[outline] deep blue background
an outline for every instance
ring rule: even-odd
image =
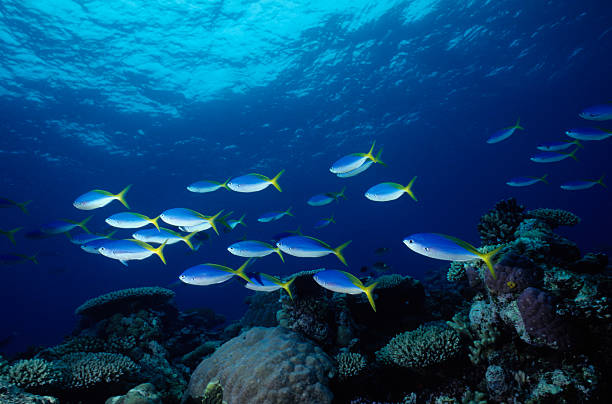
[[[183,270],[198,263],[213,262],[238,267],[243,259],[230,255],[225,247],[242,238],[266,240],[273,234],[298,227],[334,246],[353,239],[345,254],[352,272],[382,259],[373,252],[378,246],[392,249],[383,259],[397,272],[421,278],[427,269],[445,269],[449,264],[412,254],[400,241],[409,233],[434,231],[454,235],[477,245],[479,241],[476,225],[480,216],[501,199],[514,196],[528,208],[549,207],[571,210],[582,218],[580,226],[559,230],[586,251],[611,250],[611,192],[600,187],[576,193],[560,190],[562,181],[597,177],[611,171],[612,139],[588,143],[578,154],[579,162],[568,160],[553,164],[536,164],[529,160],[539,142],[563,139],[566,128],[589,125],[577,115],[586,106],[612,101],[612,37],[609,2],[593,1],[578,5],[571,1],[526,6],[519,1],[505,1],[493,6],[454,10],[444,6],[413,24],[402,24],[398,6],[355,32],[341,31],[342,21],[331,19],[318,29],[305,32],[302,43],[318,42],[321,49],[336,49],[338,37],[350,51],[372,38],[378,42],[356,60],[339,51],[339,63],[322,66],[305,97],[292,96],[290,91],[304,85],[303,77],[313,77],[312,66],[321,52],[304,50],[298,63],[265,86],[252,88],[242,94],[225,93],[208,102],[191,102],[174,93],[151,95],[181,107],[181,118],[116,111],[96,89],[87,92],[33,82],[23,84],[53,97],[55,102],[41,105],[18,97],[0,96],[2,195],[17,200],[33,199],[28,216],[13,208],[0,211],[0,229],[24,226],[29,230],[58,217],[80,220],[93,212],[92,231],[108,231],[104,218],[123,209],[118,202],[88,213],[72,208],[74,198],[96,187],[116,193],[128,184],[135,184],[126,197],[134,210],[152,217],[170,207],[188,207],[211,215],[221,209],[247,215],[247,227],[211,239],[194,255],[182,243],[167,247],[167,267],[154,257],[124,267],[118,262],[85,253],[62,236],[40,241],[24,239],[21,231],[16,248],[0,237],[0,252],[40,253],[40,263],[0,267],[0,338],[13,333],[18,337],[1,349],[9,353],[23,349],[29,344],[55,344],[75,326],[74,309],[88,298],[120,288],[172,284]],[[233,320],[245,310],[244,299],[250,293],[237,282],[209,287],[178,286],[176,301],[181,308],[209,306]],[[205,179],[219,180],[253,171],[273,177],[282,167],[288,171],[281,177],[282,194],[271,188],[249,195],[222,190],[209,194],[192,194],[184,188],[193,181]],[[360,176],[339,180],[328,171],[334,160],[352,152],[367,151],[373,139],[385,149],[382,156],[388,167],[375,165]],[[106,148],[89,146],[44,123],[56,119],[86,124],[101,124],[113,143],[133,154],[126,156],[110,154]],[[334,256],[317,259],[287,258],[284,266],[275,254],[257,261],[253,270],[282,275],[318,267],[343,268]],[[407,197],[388,203],[373,203],[362,196],[369,187],[384,180],[405,183],[418,174],[414,189],[418,203]],[[316,193],[340,190],[346,184],[347,201],[324,207],[309,207],[305,201]],[[450,40],[473,24],[485,24],[489,31],[464,47],[446,49]],[[496,129],[512,125],[518,116],[526,130],[501,143],[490,146],[484,142]],[[551,184],[518,189],[504,185],[512,176],[549,174]],[[283,210],[292,205],[296,216],[264,225],[254,220],[268,210]],[[402,49],[401,41],[416,39],[422,46],[405,56],[405,64],[384,68]],[[313,222],[334,213],[338,224],[315,232]],[[509,69],[492,77],[486,74],[502,64]],[[78,102],[85,97],[95,100],[92,106]],[[519,49],[509,48],[514,39],[520,39]],[[519,58],[521,49],[532,50]]]

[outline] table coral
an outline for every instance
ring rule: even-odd
[[[142,287],[117,290],[88,300],[75,310],[75,314],[99,318],[103,318],[114,314],[134,311],[137,308],[148,308],[165,304],[169,302],[176,294],[171,290],[159,287]]]

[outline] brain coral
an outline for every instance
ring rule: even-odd
[[[315,403],[320,404],[331,403],[333,396],[328,386],[329,376],[333,369],[333,362],[322,350],[292,331],[279,327],[271,328],[255,327],[223,344],[214,354],[203,360],[192,375],[187,392],[194,402],[200,402],[208,383],[213,380],[219,380],[224,390],[224,400],[229,404],[247,404]]]
[[[171,300],[175,295],[173,291],[168,289],[157,287],[143,287],[139,288],[131,288],[114,291],[88,300],[75,310],[76,315],[84,315],[99,318],[106,317],[116,313],[128,312],[135,311],[135,308],[145,308],[164,304]]]
[[[519,311],[527,333],[533,340],[533,345],[547,345],[553,348],[564,350],[569,348],[570,344],[567,327],[563,320],[556,314],[554,306],[552,302],[552,297],[545,292],[533,287],[529,287],[522,292],[517,301]]]
[[[441,324],[425,324],[413,331],[405,332],[394,337],[389,343],[376,353],[377,359],[382,362],[388,364],[394,364],[403,367],[418,369],[422,369],[437,364],[441,363],[453,357],[459,352],[461,347],[459,334],[453,329]]]

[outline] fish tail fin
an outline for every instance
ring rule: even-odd
[[[282,169],[277,175],[270,180],[270,183],[280,192],[282,192],[282,189],[278,183],[278,180],[285,171],[285,169]]]
[[[185,236],[182,236],[181,239],[188,245],[190,249],[195,251],[196,249],[192,243],[191,238],[195,236],[198,232],[196,231],[193,232]]]
[[[154,248],[152,250],[161,260],[166,266],[167,264],[165,257],[163,253],[163,249],[164,249],[167,243],[167,241],[163,241],[165,242],[159,246],[160,247]]]
[[[6,231],[0,230],[0,234],[2,234],[6,236],[13,245],[16,245],[16,242],[14,236],[19,230],[23,229],[23,227],[19,227]]]
[[[231,211],[226,214],[218,218],[218,222],[228,229],[231,230],[231,226],[227,223],[227,219],[233,214],[233,211]]]
[[[596,181],[596,183],[601,185],[605,188],[608,188],[606,184],[603,181],[603,180],[605,176],[605,174],[602,174],[600,178]]]
[[[350,240],[345,243],[339,246],[332,250],[333,252],[338,258],[345,266],[349,266],[348,265],[346,261],[345,258],[342,253],[342,250],[346,248],[352,241],[353,240]]]
[[[382,158],[380,158],[382,154],[383,148],[381,148],[373,159],[374,163],[376,163],[380,164],[384,166],[387,166],[387,164],[380,159]]]
[[[416,201],[418,201],[412,190],[412,186],[414,183],[417,177],[418,176],[414,176],[406,187],[404,187],[404,191],[410,195],[410,197]]]
[[[117,231],[118,230],[113,230],[111,231],[107,234],[104,236],[107,238],[111,238]]]
[[[216,224],[216,221],[222,213],[225,210],[221,210],[215,215],[209,218],[208,221],[213,229],[218,236],[219,234]]]
[[[497,279],[496,276],[493,266],[492,258],[494,258],[499,252],[499,251],[505,247],[505,245],[497,248],[485,254],[479,253],[477,253],[477,254],[481,260],[482,259],[485,263],[490,272],[494,279]]]
[[[576,161],[579,161],[577,157],[576,158],[575,154],[578,150],[579,149],[578,147],[571,152],[567,154],[570,157]]]
[[[515,125],[514,126],[515,129],[520,130],[524,130],[524,127],[520,126],[520,116],[517,120]]]
[[[27,205],[31,203],[32,201],[33,200],[29,200],[21,203],[16,203],[16,204],[23,212],[23,213],[27,214],[29,213],[27,209]]]
[[[296,278],[297,277],[294,277],[289,280],[285,282],[280,281],[279,286],[280,286],[285,290],[291,299],[292,301],[293,299],[292,293],[290,287]]]
[[[570,143],[576,144],[575,145],[579,148],[584,148],[583,144],[577,139],[575,139],[575,140]]]
[[[276,252],[279,256],[282,262],[285,263],[284,256],[283,256],[281,251],[280,248],[274,248],[274,252]]]
[[[549,174],[544,174],[543,176],[539,178],[540,181],[546,183],[544,184],[549,184],[549,183],[546,179],[548,175]]]
[[[301,225],[299,225],[297,229],[291,232],[292,233],[299,235],[303,235],[302,231],[301,230]]]
[[[124,189],[116,195],[115,196],[127,209],[131,209],[130,208],[128,204],[125,199],[125,196],[132,186],[132,184],[131,184],[127,186]]]
[[[367,286],[364,286],[363,290],[371,306],[376,313],[376,308],[373,295],[372,293],[375,287],[377,286],[378,282],[374,282]]]
[[[294,214],[291,212],[292,208],[293,207],[289,207],[284,213],[289,216],[294,217]]]
[[[155,227],[158,231],[160,230],[158,220],[159,222],[160,216],[157,216],[157,217],[150,219],[149,222],[155,226]]]
[[[332,216],[327,219],[330,223],[332,223],[336,224],[335,218],[333,214]]]
[[[247,227],[247,226],[244,222],[245,216],[246,218],[246,214],[243,214],[238,220],[238,224],[240,224],[245,227]]]
[[[31,256],[25,256],[26,258],[27,259],[33,262],[33,263],[38,265],[39,263],[37,259],[37,257],[38,253],[35,254]]]
[[[346,187],[345,185],[341,190],[336,196],[336,200],[340,199],[341,198],[346,199],[345,193]]]
[[[237,276],[238,276],[247,281],[247,283],[253,283],[250,279],[246,274],[246,268],[251,265],[251,263],[255,260],[252,258],[250,258],[244,262],[238,269],[234,270],[230,270],[230,272]]]
[[[231,179],[231,177],[230,177],[226,179],[226,181],[221,184],[220,184],[222,188],[228,189],[227,185]]]
[[[83,230],[88,233],[91,233],[87,227],[86,224],[90,221],[93,216],[94,215],[91,215],[83,220],[83,221],[76,223],[78,227],[79,227]]]
[[[366,154],[365,156],[371,158],[373,160],[375,160],[375,158],[373,154],[376,143],[376,140],[374,140],[372,145],[369,150]]]

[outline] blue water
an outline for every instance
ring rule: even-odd
[[[167,248],[167,267],[156,256],[125,266],[104,257],[87,254],[61,236],[45,240],[28,240],[19,232],[16,247],[0,237],[0,252],[39,253],[39,262],[0,267],[0,337],[16,335],[1,351],[11,354],[33,344],[55,344],[75,326],[74,309],[86,299],[120,288],[172,284],[184,268],[209,261],[238,268],[244,259],[228,254],[226,246],[245,237],[262,240],[298,226],[334,246],[354,240],[345,251],[351,273],[382,259],[373,252],[378,246],[392,249],[383,259],[396,271],[422,279],[426,270],[447,268],[447,263],[418,256],[403,246],[401,239],[411,233],[432,231],[451,234],[478,245],[477,220],[499,200],[513,196],[528,208],[549,207],[569,209],[583,218],[580,226],[560,230],[587,251],[611,247],[611,193],[600,186],[580,193],[560,190],[563,181],[612,175],[612,139],[590,143],[578,153],[579,162],[570,160],[548,165],[530,162],[537,143],[561,139],[565,129],[590,124],[577,116],[584,107],[612,101],[612,5],[605,1],[464,1],[439,0],[371,1],[59,1],[8,0],[0,2],[0,195],[18,201],[32,199],[27,217],[17,209],[0,210],[0,229],[23,226],[30,230],[57,218],[81,220],[89,214],[71,206],[75,197],[97,187],[116,193],[128,184],[135,184],[126,197],[135,211],[153,216],[170,207],[189,207],[210,215],[221,209],[247,214],[247,226],[211,239],[194,255],[181,243]],[[233,320],[241,316],[248,291],[238,281],[211,287],[178,286],[176,301],[181,308],[209,307]],[[219,180],[252,172],[272,176],[284,168],[281,194],[272,188],[251,195],[222,190],[209,194],[191,194],[185,187],[196,180]],[[388,167],[375,165],[359,176],[341,180],[328,172],[332,162],[348,153],[366,151],[374,139],[384,150],[382,157]],[[313,259],[288,257],[285,265],[273,254],[256,262],[254,270],[281,275],[319,267],[342,268],[335,256]],[[416,202],[405,196],[394,202],[374,203],[362,197],[366,189],[381,181],[406,183],[416,174]],[[347,201],[324,207],[309,207],[305,201],[314,194],[339,190],[347,185]],[[549,174],[551,184],[519,189],[504,185],[512,176]],[[484,143],[495,130],[512,125],[519,116],[525,129],[500,144]],[[124,209],[117,201],[93,212],[92,231],[108,231],[103,219]],[[263,224],[255,220],[261,213],[293,206],[296,217]],[[337,223],[315,232],[314,222],[335,213]]]

